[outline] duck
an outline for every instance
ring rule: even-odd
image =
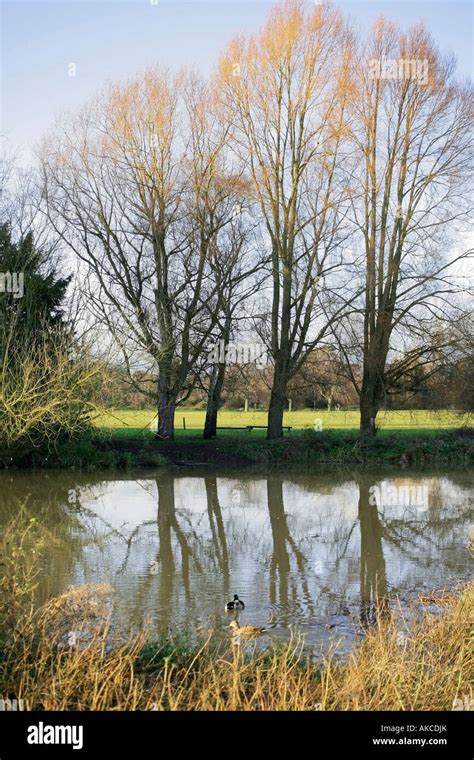
[[[226,611],[242,610],[245,608],[244,601],[240,600],[237,594],[234,594],[234,596],[233,600],[228,602],[226,605]]]
[[[251,638],[259,636],[266,632],[266,629],[262,627],[258,627],[250,625],[240,626],[236,620],[234,620],[228,625],[237,635],[249,638]]]

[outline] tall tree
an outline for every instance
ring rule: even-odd
[[[247,39],[239,37],[232,42],[221,59],[218,74],[222,100],[229,121],[233,126],[231,145],[237,157],[249,169],[271,256],[269,326],[261,335],[267,339],[274,366],[274,372],[268,418],[268,439],[281,437],[288,381],[304,362],[307,355],[324,337],[330,326],[346,306],[340,269],[344,259],[341,243],[346,231],[344,225],[346,189],[341,181],[340,166],[346,131],[345,106],[350,86],[347,50],[351,43],[340,13],[323,4],[306,13],[301,2],[291,1],[274,7],[260,33]]]
[[[336,332],[352,379],[360,397],[361,431],[375,433],[377,413],[390,383],[390,375],[397,366],[392,359],[402,350],[409,361],[432,351],[430,323],[452,317],[456,293],[461,289],[456,279],[464,260],[473,252],[463,249],[469,205],[469,179],[472,175],[472,88],[455,82],[454,62],[441,56],[422,25],[415,26],[405,34],[394,24],[380,17],[353,66],[356,83],[351,100],[351,140],[358,162],[353,178],[353,219],[362,251],[360,269],[364,274],[364,300],[360,304],[359,319],[352,319]],[[362,365],[362,379],[358,378],[352,367],[359,361]]]
[[[246,305],[249,300],[260,288],[265,276],[262,270],[264,262],[252,243],[255,224],[241,205],[235,219],[217,236],[212,248],[212,267],[214,280],[216,285],[217,301],[215,308],[217,319],[215,336],[216,340],[213,348],[208,381],[206,415],[203,436],[206,440],[217,435],[217,414],[222,402],[222,395],[227,367],[227,352],[232,336],[242,336],[242,328],[247,320]]]
[[[216,321],[217,290],[212,271],[211,248],[217,234],[231,220],[236,197],[241,191],[240,177],[227,168],[221,151],[226,139],[226,127],[212,114],[212,95],[206,86],[186,74],[175,77],[151,69],[123,86],[113,86],[52,138],[43,149],[43,168],[49,217],[56,230],[86,265],[90,275],[89,302],[121,348],[131,378],[137,379],[136,368],[157,374],[158,437],[173,438],[175,407],[188,397],[205,362]]]

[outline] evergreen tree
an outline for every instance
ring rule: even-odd
[[[71,277],[58,277],[56,269],[49,259],[48,253],[35,248],[33,234],[29,233],[17,242],[13,241],[10,226],[6,224],[0,224],[0,310],[1,346],[2,350],[13,330],[16,341],[21,341],[26,348],[39,337],[44,337],[44,332],[61,331],[66,335],[69,328],[65,322],[63,303]]]

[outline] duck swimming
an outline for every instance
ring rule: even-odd
[[[228,626],[237,634],[244,637],[251,638],[259,636],[266,632],[266,629],[262,627],[258,627],[250,625],[243,626],[241,627],[237,621],[233,620]]]
[[[240,600],[237,594],[234,594],[234,596],[233,601],[228,602],[226,605],[226,611],[240,610],[244,610],[245,606],[242,600]]]

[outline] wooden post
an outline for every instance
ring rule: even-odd
[[[248,400],[249,399],[245,398],[244,405],[244,412],[248,412]]]
[[[186,430],[186,424],[185,417],[183,417],[183,429]]]

